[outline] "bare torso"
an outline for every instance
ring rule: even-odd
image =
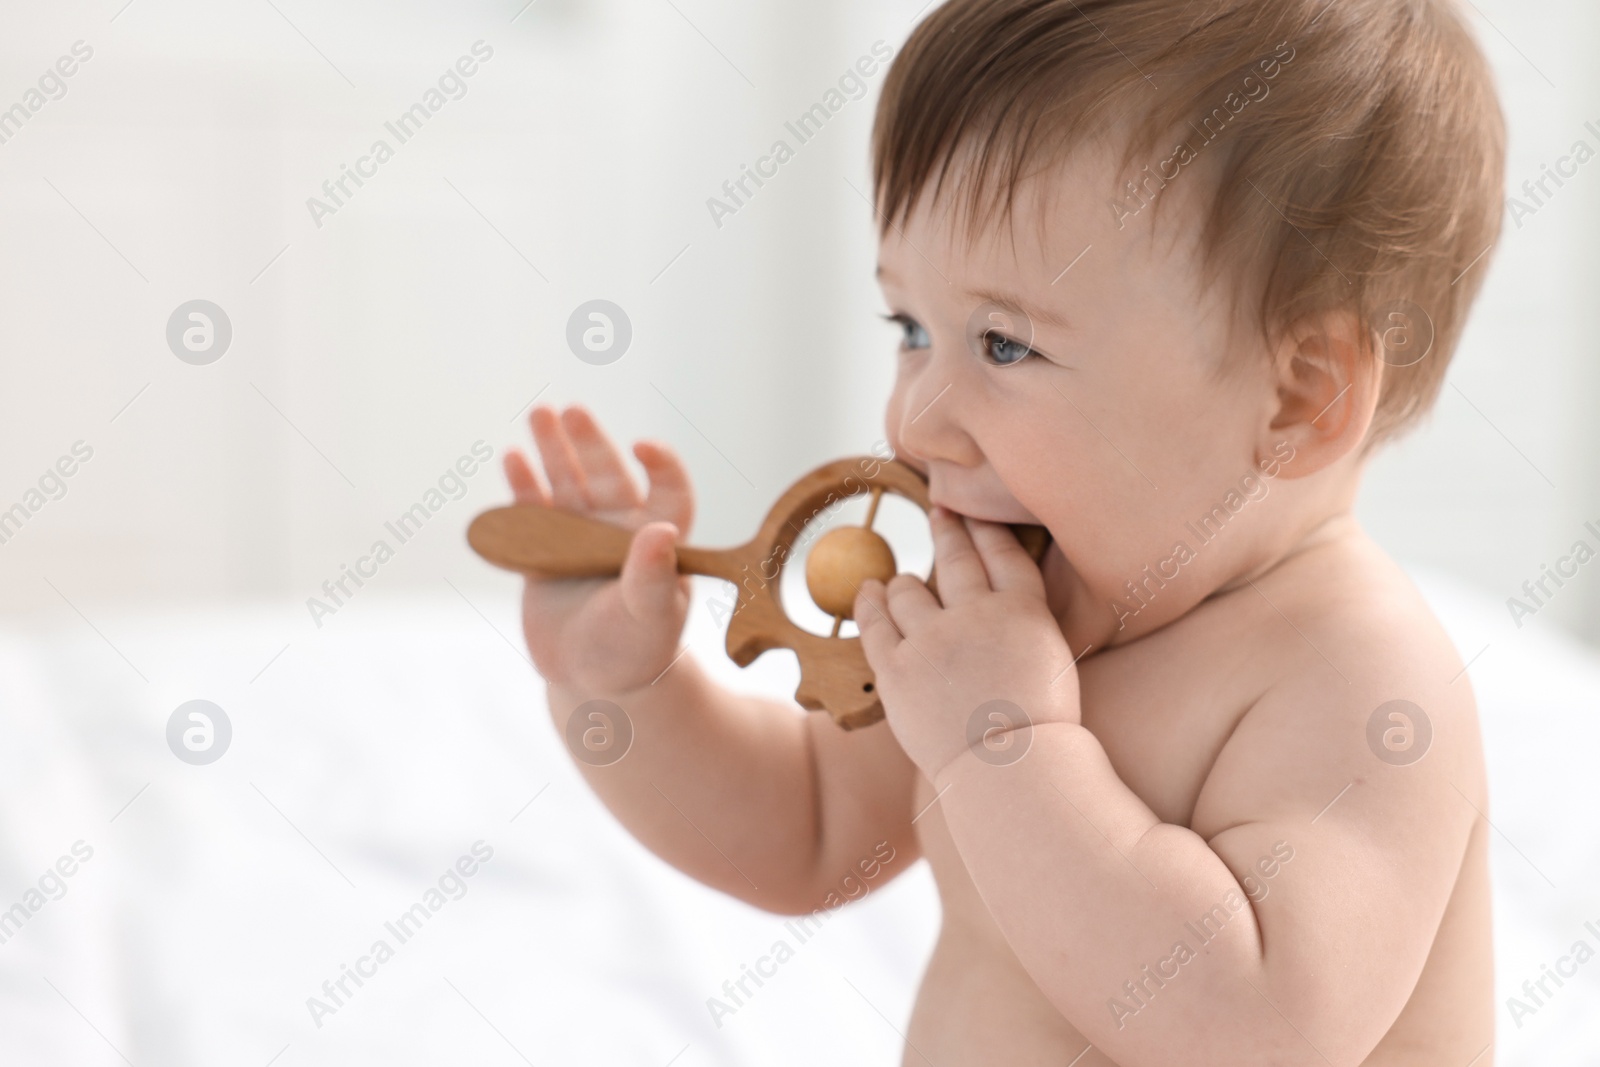
[[[1284,630],[1282,619],[1248,588],[1210,599],[1178,621],[1132,644],[1085,657],[1079,666],[1083,725],[1098,737],[1120,777],[1164,822],[1188,827],[1207,839],[1224,828],[1195,820],[1196,806],[1219,754],[1242,717],[1283,664],[1277,656],[1259,654],[1263,629]],[[951,838],[931,784],[919,774],[913,800],[918,837],[942,898],[943,926],[914,1007],[904,1064],[968,1065],[989,1064],[1103,1067],[1116,1062],[1097,1049],[1048,1002],[1020,963],[982,900]],[[1369,1067],[1406,1064],[1477,1065],[1492,1063],[1493,977],[1486,824],[1476,822],[1428,960],[1403,1012],[1364,1064]]]

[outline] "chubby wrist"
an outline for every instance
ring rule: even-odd
[[[1010,772],[1028,760],[1040,758],[1040,753],[1033,751],[1046,734],[1057,742],[1098,744],[1098,740],[1078,722],[1062,720],[1024,724],[990,734],[991,742],[1005,742],[1004,746],[964,746],[937,768],[924,771],[936,790],[942,791],[962,778]]]
[[[547,696],[552,708],[559,705],[571,708],[591,700],[608,700],[632,711],[664,704],[679,705],[701,687],[705,680],[699,664],[691,654],[685,653],[652,681],[637,686],[622,688],[611,686],[579,686],[569,682],[547,681]]]

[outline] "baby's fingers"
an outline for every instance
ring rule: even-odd
[[[513,492],[516,503],[549,506],[549,495],[540,482],[529,460],[520,450],[512,449],[503,457],[503,465],[507,480]]]
[[[870,664],[885,664],[889,655],[904,639],[891,617],[886,586],[878,579],[864,581],[858,589],[853,611],[862,649]]]
[[[590,508],[580,463],[559,416],[548,406],[537,404],[530,413],[529,420],[550,485],[553,507],[585,514]]]
[[[649,488],[643,510],[651,520],[665,520],[673,523],[684,535],[691,529],[695,508],[693,490],[686,470],[681,461],[670,447],[658,442],[644,440],[634,443],[633,453],[645,468],[649,479]]]
[[[633,477],[623,464],[620,453],[590,412],[581,406],[573,405],[563,412],[562,419],[580,464],[591,505],[601,511],[627,511],[641,507],[642,499]]]
[[[683,594],[680,588],[676,550],[678,530],[660,523],[648,523],[636,532],[620,576],[620,593],[624,605],[633,619],[639,622],[653,624],[672,616]]]

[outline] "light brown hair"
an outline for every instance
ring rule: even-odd
[[[1407,303],[1431,320],[1434,341],[1426,357],[1406,367],[1388,358],[1367,449],[1411,425],[1433,404],[1501,231],[1506,130],[1489,67],[1451,0],[1036,0],[948,0],[915,29],[886,76],[873,131],[872,160],[881,236],[904,221],[928,187],[937,201],[949,176],[962,169],[969,237],[998,212],[1008,218],[1021,182],[1087,139],[1128,130],[1119,173],[1133,182],[1107,194],[1108,211],[1146,204],[1177,174],[1168,137],[1183,137],[1216,176],[1199,235],[1203,275],[1228,279],[1236,298],[1257,294],[1256,320],[1269,344],[1301,318],[1329,310],[1352,310],[1374,331],[1371,358],[1381,358],[1390,309]]]

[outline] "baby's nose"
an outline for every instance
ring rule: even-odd
[[[897,456],[927,476],[930,463],[941,462],[966,467],[981,463],[983,458],[973,439],[960,424],[947,393],[934,395],[919,401],[913,396],[902,412],[896,448]]]

